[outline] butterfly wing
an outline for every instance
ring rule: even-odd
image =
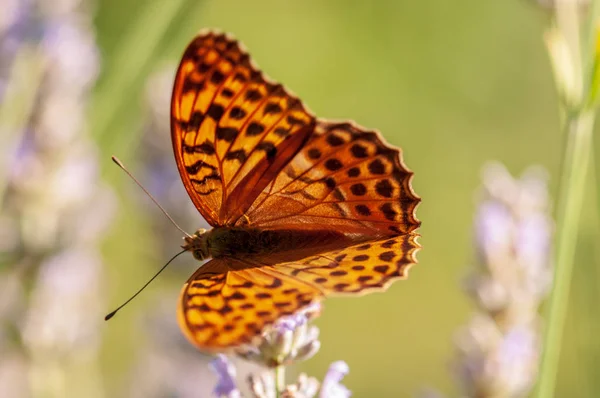
[[[420,224],[415,215],[415,209],[420,200],[411,187],[412,173],[402,163],[399,150],[387,145],[379,135],[350,123],[316,121],[299,100],[266,79],[236,42],[222,35],[207,33],[197,37],[186,50],[177,74],[172,101],[172,137],[177,164],[185,186],[197,208],[211,225],[251,226],[259,229],[333,231],[345,235],[335,249],[316,254],[298,256],[292,261],[276,258],[217,258],[205,264],[188,280],[181,293],[178,316],[183,331],[199,348],[216,350],[234,346],[247,341],[281,316],[290,314],[329,294],[356,294],[384,288],[393,280],[405,277],[419,247],[415,231]]]
[[[183,287],[179,300],[178,317],[181,328],[192,343],[204,350],[220,350],[246,343],[281,316],[289,315],[328,295],[335,294],[362,294],[387,288],[392,281],[406,277],[409,267],[416,262],[416,253],[420,247],[414,233],[363,243],[290,262],[268,265],[255,260],[221,259],[213,259],[199,268]]]
[[[213,259],[199,268],[190,278],[181,291],[178,309],[178,318],[181,329],[190,341],[198,347],[205,350],[220,350],[248,342],[265,328],[283,315],[289,315],[319,299],[323,295],[318,288],[295,277],[274,271],[273,267],[262,264],[245,262],[230,258],[225,259]]]
[[[223,35],[210,32],[198,35],[186,49],[176,75],[171,104],[171,121],[172,141],[177,165],[184,184],[193,202],[205,219],[212,225],[231,225],[237,221],[259,194],[302,147],[314,129],[314,119],[297,98],[287,92],[283,87],[268,80],[252,63],[248,54],[243,50],[238,42]]]
[[[410,267],[417,262],[416,253],[421,247],[417,240],[418,234],[407,234],[366,242],[304,258],[302,260],[277,264],[273,269],[279,274],[293,277],[313,286],[325,295],[333,295],[346,294],[355,295],[384,290],[395,280],[406,278]]]
[[[352,123],[336,123],[319,120],[315,130],[306,144],[258,197],[245,213],[252,226],[267,229],[334,229],[352,235],[358,240],[372,239],[379,236],[391,236],[410,233],[421,225],[415,215],[415,209],[420,200],[411,187],[412,172],[408,170],[401,160],[399,150],[388,146],[377,132],[366,130]]]

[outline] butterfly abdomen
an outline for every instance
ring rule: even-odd
[[[282,261],[289,261],[347,245],[350,241],[350,238],[336,231],[316,230],[312,231],[290,230],[263,230],[255,228],[229,227],[217,227],[207,233],[207,241],[210,253],[213,258],[231,257],[240,259],[247,258],[259,258],[268,257],[275,262]]]

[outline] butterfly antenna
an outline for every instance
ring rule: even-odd
[[[125,302],[116,309],[105,316],[105,321],[110,320],[117,312],[131,301],[147,287],[171,262],[180,255],[187,250],[182,250],[182,251],[173,256],[157,273],[132,296]]]
[[[112,155],[112,161],[116,164],[136,183],[146,194],[158,207],[163,213],[171,222],[174,226],[186,236],[190,238],[193,237],[182,229],[166,211],[158,202],[142,185],[126,168],[120,160],[116,157]]]

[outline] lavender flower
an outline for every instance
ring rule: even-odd
[[[250,374],[248,377],[248,382],[250,386],[250,390],[255,398],[275,398],[277,394],[276,392],[277,388],[274,373],[269,371],[262,371],[258,375]]]
[[[349,366],[343,361],[336,361],[330,365],[330,367],[323,381],[320,394],[320,398],[347,398],[351,396],[351,392],[343,385],[341,383],[342,379],[349,373]]]
[[[251,396],[255,398],[314,398],[319,390],[319,383],[316,379],[301,373],[294,384],[285,384],[284,367],[290,364],[310,358],[317,352],[320,346],[318,339],[318,329],[314,326],[308,326],[308,320],[320,313],[321,307],[319,303],[315,303],[292,315],[279,319],[271,328],[264,332],[256,344],[248,344],[236,350],[237,355],[245,359],[258,363],[269,370],[249,375],[248,380],[250,387]],[[346,398],[350,396],[350,391],[340,383],[342,379],[349,371],[348,365],[342,361],[337,361],[331,365],[324,379],[319,396],[321,398]],[[218,373],[220,377],[215,390],[218,396],[226,396],[234,391],[238,391],[234,383],[235,372],[224,356],[219,356],[213,363],[213,367]]]
[[[211,363],[211,367],[218,376],[218,381],[213,391],[213,394],[218,397],[237,398],[241,396],[239,391],[236,386],[235,382],[236,372],[234,367],[227,359],[225,355],[219,354]]]
[[[552,223],[549,213],[549,202],[545,174],[539,169],[531,168],[518,180],[513,179],[501,164],[489,164],[484,170],[483,177],[484,181],[479,206],[475,220],[475,240],[477,265],[467,278],[465,288],[482,311],[474,317],[469,324],[457,334],[455,369],[465,393],[470,396],[487,397],[497,396],[514,397],[526,395],[535,381],[540,347],[538,307],[548,291],[552,276],[549,257]]]
[[[319,383],[316,378],[307,376],[305,373],[301,373],[298,377],[298,379],[296,383],[286,388],[282,395],[284,397],[310,398],[314,397],[319,389]]]
[[[24,42],[31,38],[34,38],[36,33],[35,24],[32,23],[34,17],[32,1],[28,0],[0,0],[0,10],[3,10],[0,14],[0,100],[3,99],[8,82],[9,75],[16,55]]]
[[[101,396],[102,390],[97,358],[100,343],[99,324],[102,314],[102,268],[98,245],[110,219],[115,203],[111,191],[100,182],[96,149],[93,142],[85,133],[85,105],[99,68],[91,17],[83,1],[49,4],[39,1],[5,1],[0,1],[0,80],[1,114],[11,114],[7,110],[21,90],[24,81],[35,86],[26,88],[32,95],[26,112],[14,117],[8,134],[2,136],[7,151],[0,165],[0,221],[3,257],[9,260],[0,268],[1,302],[10,304],[0,310],[0,348],[3,360],[0,369],[0,396]],[[17,78],[21,70],[12,64],[15,54],[20,54],[20,61],[38,65],[45,78],[38,80]],[[79,368],[77,380],[67,381],[67,370]],[[11,85],[14,90],[2,90]]]
[[[346,387],[341,384],[341,380],[349,371],[348,365],[343,361],[338,361],[331,364],[322,384],[320,389],[319,398],[347,398],[351,396],[351,392]],[[313,377],[309,377],[305,374],[301,372],[296,383],[285,386],[280,396],[284,398],[314,398],[319,390],[319,383],[317,379]],[[253,375],[249,375],[249,381],[253,398],[274,398],[277,396],[276,391],[276,384],[273,372],[264,371],[257,376]]]
[[[280,393],[281,398],[314,398],[319,390],[319,383],[317,379],[313,377],[308,377],[305,373],[301,373],[298,377],[296,383],[287,385]],[[248,378],[253,398],[277,398],[277,388],[273,372],[265,371],[256,376],[251,374]]]
[[[296,362],[306,360],[314,356],[320,347],[320,343],[318,339],[319,333],[318,328],[308,325],[308,320],[320,312],[321,308],[319,303],[315,303],[301,311],[287,317],[281,318],[270,328],[265,332],[261,338],[260,343],[256,345],[244,345],[235,352],[243,358],[260,364],[269,367],[286,366]]]

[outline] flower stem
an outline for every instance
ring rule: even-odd
[[[556,265],[553,289],[546,313],[547,327],[545,338],[543,360],[541,366],[537,398],[549,398],[554,396],[555,386],[564,327],[567,313],[570,286],[581,211],[585,190],[586,173],[589,167],[592,137],[595,114],[593,109],[583,109],[579,111],[567,114],[564,126],[567,145],[563,164],[557,213],[556,252],[555,251]]]
[[[276,398],[279,398],[285,387],[285,367],[280,365],[275,368],[275,382],[276,394]]]

